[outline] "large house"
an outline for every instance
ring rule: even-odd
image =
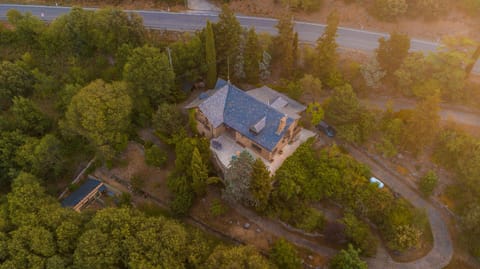
[[[211,148],[226,168],[232,157],[244,149],[262,158],[268,164],[274,162],[277,157],[282,155],[286,146],[297,140],[302,129],[298,124],[300,115],[306,108],[299,103],[265,86],[245,92],[228,82],[219,79],[214,89],[202,94],[185,108],[196,110],[197,129],[199,133],[211,139]]]

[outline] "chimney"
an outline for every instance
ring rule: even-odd
[[[276,133],[277,135],[281,135],[280,134],[284,129],[286,125],[287,120],[287,116],[285,115],[280,119],[279,123]]]

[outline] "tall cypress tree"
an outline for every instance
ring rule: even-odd
[[[293,24],[290,16],[282,16],[276,26],[278,30],[278,35],[275,39],[275,52],[274,57],[279,61],[282,68],[282,76],[286,77],[290,77],[292,74],[294,66],[294,43],[293,45],[294,37],[294,33]]]
[[[213,88],[215,84],[217,77],[217,68],[216,63],[217,65],[215,46],[214,34],[213,30],[212,25],[209,20],[208,22],[207,20],[206,30],[205,35],[206,33],[205,42],[205,49],[207,69],[207,87],[209,88]]]
[[[218,60],[217,65],[218,69],[218,73],[226,77],[228,74],[228,65],[232,71],[239,52],[239,46],[242,32],[242,28],[235,15],[231,9],[229,9],[227,5],[224,5],[220,14],[219,15],[219,21],[214,25],[215,37],[215,46]]]
[[[252,197],[253,203],[256,209],[260,211],[264,211],[268,203],[269,196],[272,189],[272,180],[270,174],[265,165],[261,159],[257,158],[252,166],[252,171],[250,187],[250,193]]]
[[[332,87],[337,86],[339,73],[337,69],[338,54],[336,50],[338,46],[336,42],[337,31],[339,20],[338,13],[335,11],[328,15],[327,22],[327,26],[324,32],[321,37],[317,41],[317,45],[316,49],[317,53],[316,58],[314,64],[314,71],[321,81]]]
[[[244,69],[246,76],[247,81],[251,83],[257,83],[259,79],[260,69],[259,65],[262,58],[262,54],[260,44],[256,33],[254,28],[251,28],[248,32],[245,50],[244,61]]]
[[[195,147],[193,152],[191,161],[192,179],[192,186],[197,196],[202,196],[205,192],[206,184],[208,176],[208,168],[204,163],[202,160],[200,153],[197,147]]]

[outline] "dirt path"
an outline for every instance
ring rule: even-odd
[[[260,227],[264,230],[278,237],[282,237],[294,244],[301,247],[308,249],[322,256],[326,256],[331,257],[335,255],[338,251],[338,250],[317,244],[317,243],[307,240],[300,236],[286,230],[277,222],[260,216],[254,212],[240,205],[235,205],[235,209],[238,213],[251,221]]]
[[[376,269],[381,269],[385,268],[394,269],[412,269],[435,268],[442,268],[448,265],[453,255],[453,247],[448,228],[446,223],[443,219],[440,210],[430,203],[424,200],[421,196],[405,183],[403,179],[395,172],[381,164],[366,153],[359,150],[351,146],[345,145],[351,155],[359,161],[368,165],[374,175],[380,178],[391,188],[402,195],[406,199],[414,205],[415,207],[425,209],[430,223],[434,240],[432,250],[424,257],[412,262],[404,263],[395,262],[381,246],[376,257],[368,260],[369,268]]]

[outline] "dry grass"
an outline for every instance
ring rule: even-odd
[[[128,9],[159,10],[165,10],[169,9],[172,11],[178,11],[185,10],[185,5],[170,5],[161,1],[149,0],[134,1],[134,0],[115,1],[87,0],[89,1],[75,0],[60,0],[56,1],[52,0],[0,0],[0,4],[16,4],[39,5],[48,5],[53,6],[57,4],[60,6],[70,6],[93,7],[116,7],[124,9]]]
[[[313,22],[325,23],[328,14],[334,10],[339,11],[340,22],[341,26],[386,32],[398,31],[407,33],[413,37],[435,40],[453,34],[479,37],[477,19],[466,15],[459,11],[455,10],[451,10],[449,14],[440,20],[434,21],[425,21],[422,19],[402,18],[395,22],[382,22],[375,19],[369,14],[364,4],[358,3],[346,4],[342,1],[334,0],[324,0],[322,8],[319,11],[310,13],[298,12],[294,13],[295,19]],[[252,15],[257,15],[271,17],[279,17],[285,15],[286,9],[282,5],[273,3],[280,1],[270,0],[257,1],[251,0],[232,0],[230,6],[237,12]]]

